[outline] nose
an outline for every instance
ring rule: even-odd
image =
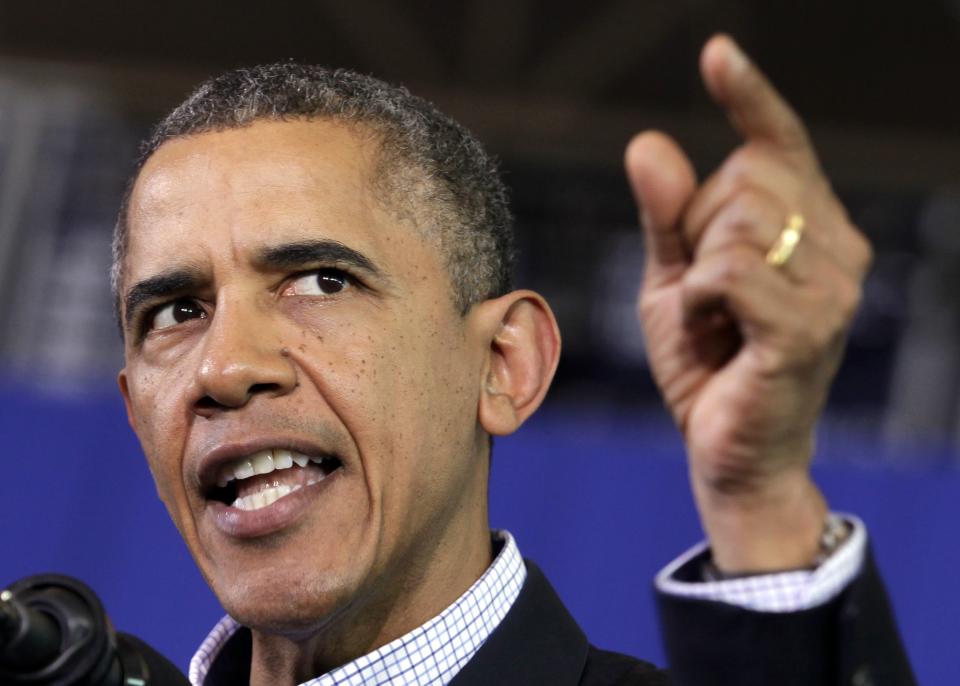
[[[201,358],[196,374],[196,389],[193,411],[198,415],[208,417],[221,411],[241,408],[257,396],[282,396],[292,391],[297,385],[296,370],[271,323],[269,314],[258,310],[254,305],[220,299],[205,335]]]

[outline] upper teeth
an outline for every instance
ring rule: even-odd
[[[255,475],[267,474],[277,470],[289,469],[295,464],[303,468],[310,462],[321,463],[325,459],[321,457],[310,457],[295,451],[283,449],[268,449],[256,453],[249,457],[241,459],[226,466],[221,472],[218,482],[219,487],[225,487],[232,480],[241,480],[249,478]]]

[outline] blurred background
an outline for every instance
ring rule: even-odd
[[[558,378],[545,410],[515,437],[498,443],[492,499],[494,523],[514,530],[526,555],[540,561],[594,642],[662,662],[649,596],[654,572],[700,535],[686,488],[682,451],[649,378],[633,307],[643,252],[621,166],[622,147],[634,131],[657,126],[678,138],[706,176],[738,142],[703,92],[697,69],[699,47],[716,30],[734,34],[807,120],[835,189],[876,248],[876,261],[821,431],[817,473],[835,507],[860,513],[869,525],[921,683],[953,683],[952,644],[960,632],[960,599],[951,581],[960,561],[955,523],[960,519],[960,160],[960,0],[840,1],[607,0],[588,3],[498,0],[438,3],[313,0],[139,3],[119,0],[31,3],[0,1],[0,435],[13,443],[0,486],[0,524],[9,544],[0,555],[0,583],[43,570],[76,574],[99,590],[118,625],[153,642],[183,666],[219,611],[165,516],[113,388],[123,351],[112,319],[107,278],[110,230],[139,142],[153,123],[202,79],[230,67],[290,59],[347,67],[405,84],[466,124],[499,156],[513,197],[522,254],[517,280],[546,294],[559,316],[566,346]]]

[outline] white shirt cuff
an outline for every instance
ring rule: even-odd
[[[866,555],[867,535],[863,522],[852,515],[839,514],[851,527],[851,534],[838,550],[816,569],[792,571],[717,581],[681,581],[676,578],[676,572],[692,560],[708,551],[708,542],[701,542],[668,565],[656,576],[655,585],[660,592],[677,596],[722,602],[755,611],[784,613],[804,610],[827,603],[841,593],[855,578],[860,571]]]

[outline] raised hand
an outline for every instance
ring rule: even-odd
[[[645,273],[638,307],[654,377],[686,443],[693,491],[717,566],[727,572],[750,572],[805,567],[815,560],[827,506],[809,475],[815,426],[843,352],[846,333],[860,298],[861,283],[871,260],[870,245],[851,223],[823,174],[802,121],[728,36],[716,36],[706,44],[700,60],[705,85],[744,141],[708,179],[698,184],[691,164],[677,144],[660,132],[644,132],[631,141],[626,153],[627,174],[640,210],[646,245]],[[782,265],[770,253],[790,221],[803,224],[801,238]]]

